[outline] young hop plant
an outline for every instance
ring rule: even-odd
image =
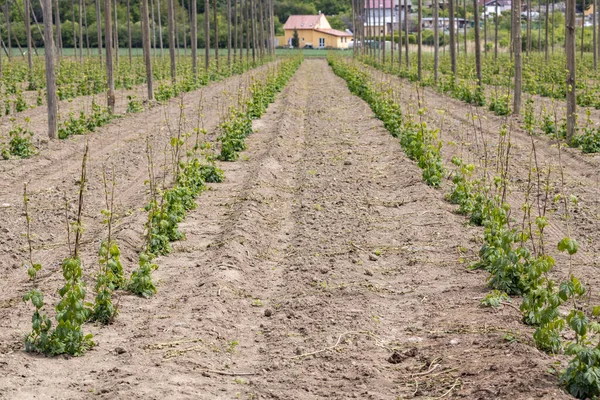
[[[36,154],[37,150],[32,142],[33,132],[26,128],[20,125],[17,125],[12,127],[9,133],[9,142],[3,146],[0,152],[3,158],[6,160],[13,158],[17,158],[21,159],[28,158]],[[25,120],[29,123],[29,118]]]
[[[62,272],[66,283],[58,292],[61,298],[56,307],[56,314],[57,326],[53,331],[50,319],[41,312],[44,305],[43,294],[35,288],[24,296],[23,301],[31,301],[35,308],[32,320],[32,331],[25,337],[25,346],[27,351],[42,353],[49,356],[64,354],[78,356],[82,354],[93,346],[92,335],[83,333],[82,326],[91,316],[92,310],[86,307],[85,298],[86,294],[85,285],[82,279],[82,267],[79,253],[82,231],[81,217],[83,208],[83,196],[86,179],[86,167],[88,152],[88,147],[86,143],[82,166],[79,190],[79,203],[77,219],[73,227],[75,234],[74,250],[71,256],[62,261]],[[71,228],[67,226],[69,233]]]
[[[92,319],[104,325],[111,323],[118,314],[118,309],[113,304],[112,299],[112,295],[115,289],[125,288],[126,284],[120,259],[120,251],[117,243],[112,236],[112,228],[114,212],[115,174],[113,168],[110,190],[106,175],[106,171],[103,171],[103,178],[106,208],[102,212],[104,219],[104,223],[107,227],[108,233],[107,238],[101,242],[98,255],[100,267],[96,277],[96,296],[92,315]]]

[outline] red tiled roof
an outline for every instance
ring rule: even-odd
[[[284,30],[303,29],[314,29],[319,22],[321,17],[320,15],[291,15],[286,22],[283,28]]]
[[[387,8],[387,9],[395,7],[394,0],[365,0],[365,8]]]
[[[333,29],[315,29],[316,31],[328,34],[333,36],[344,37],[352,37],[353,35],[349,33]]]

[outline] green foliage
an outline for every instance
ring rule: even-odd
[[[525,103],[523,119],[525,131],[531,135],[535,135],[536,131],[536,122],[534,108],[534,102],[532,98],[528,98]]]
[[[10,140],[7,145],[4,145],[1,150],[2,157],[5,159],[16,158],[28,158],[37,153],[37,151],[31,140],[33,136],[33,132],[20,125],[13,126],[9,133]]]
[[[572,145],[575,147],[580,147],[583,153],[600,153],[600,129],[595,129],[592,127],[587,127],[583,129],[583,134],[574,136]]]
[[[126,112],[129,113],[136,113],[141,112],[144,110],[143,106],[142,101],[138,100],[136,96],[129,95],[128,97],[127,95],[128,102]]]
[[[511,111],[509,105],[509,95],[502,95],[498,94],[490,99],[489,110],[494,112],[497,116],[504,116],[508,115]]]
[[[134,294],[147,298],[151,297],[157,292],[151,276],[152,271],[158,269],[157,265],[151,262],[152,260],[151,256],[143,252],[139,256],[139,267],[133,271],[128,286],[128,290]]]
[[[593,344],[590,338],[600,333],[600,324],[594,321],[590,321],[582,311],[578,310],[572,310],[566,319],[567,324],[575,333],[575,340],[570,343],[565,350],[565,354],[573,357],[569,363],[568,368],[560,375],[560,380],[570,394],[579,399],[597,398],[600,394],[600,344]],[[596,317],[600,311],[597,306],[592,314]]]
[[[486,102],[485,96],[482,88],[477,85],[473,85],[473,79],[463,80],[456,79],[451,75],[443,75],[439,81],[438,88],[440,92],[447,94],[452,97],[470,104],[473,104],[477,106],[484,106]]]
[[[481,305],[485,307],[489,307],[496,308],[500,307],[502,303],[510,301],[509,296],[505,293],[497,290],[493,290],[492,292],[488,294],[485,298],[481,300]]]
[[[548,114],[544,108],[542,111],[542,115],[541,128],[543,133],[547,135],[552,136],[556,133],[556,129],[553,117],[549,112]]]
[[[178,95],[177,89],[173,85],[166,83],[161,83],[158,87],[154,94],[154,98],[159,102],[164,102]]]
[[[93,132],[96,128],[108,124],[115,116],[110,113],[109,109],[100,106],[92,101],[91,112],[90,116],[86,115],[84,111],[80,111],[79,117],[75,117],[73,113],[69,113],[69,118],[60,124],[58,130],[58,137],[61,139],[65,139],[73,135],[82,135],[88,132]]]
[[[457,157],[453,157],[452,163],[459,168],[452,176],[453,185],[450,194],[447,195],[447,200],[459,206],[457,213],[468,216],[470,221],[473,225],[482,226],[492,213],[495,206],[494,202],[488,195],[490,189],[485,182],[474,178],[473,174],[475,169],[474,164],[467,164]]]
[[[52,355],[51,349],[54,347],[53,338],[53,332],[51,331],[52,323],[49,317],[41,311],[44,305],[44,300],[43,293],[37,289],[33,289],[25,294],[22,301],[26,302],[31,301],[35,309],[32,319],[32,331],[25,336],[25,346],[27,352],[38,352]]]
[[[221,182],[224,178],[222,171],[211,162],[207,165],[203,165],[197,157],[192,157],[186,162],[180,164],[180,171],[175,186],[162,192],[160,201],[154,199],[145,207],[149,214],[147,228],[150,232],[148,247],[148,253],[152,255],[162,255],[170,253],[171,249],[170,242],[182,239],[184,235],[179,231],[178,225],[185,217],[188,211],[196,208],[195,198],[205,189],[207,178],[212,182]]]
[[[85,284],[82,280],[82,275],[81,260],[76,257],[63,260],[62,266],[63,276],[65,280],[65,284],[58,292],[61,298],[56,307],[58,324],[53,334],[55,341],[59,346],[51,351],[52,354],[59,354],[66,353],[72,355],[81,355],[94,345],[91,334],[85,335],[82,330],[82,325],[91,317],[91,310],[85,306],[84,302],[86,293],[85,288]]]
[[[199,166],[200,172],[205,182],[210,183],[220,183],[224,181],[225,177],[223,171],[215,165],[214,160],[209,160],[209,164],[204,164]]]
[[[246,149],[245,138],[252,133],[252,124],[251,120],[246,113],[236,109],[232,109],[229,117],[227,120],[220,124],[218,128],[220,133],[217,138],[221,143],[221,152],[218,158],[223,161],[233,161],[237,160],[239,151],[240,152]]]
[[[559,251],[564,252],[566,251],[570,256],[574,255],[578,250],[578,246],[577,242],[573,239],[566,237],[567,238],[563,238],[558,244],[557,247]]]
[[[91,317],[91,310],[85,306],[85,285],[81,279],[82,275],[80,258],[66,258],[62,264],[62,268],[65,284],[58,292],[62,298],[56,307],[56,319],[58,323],[55,329],[51,330],[52,325],[50,319],[40,312],[44,305],[43,295],[39,290],[35,289],[27,293],[23,298],[24,302],[31,301],[36,309],[32,319],[32,331],[25,337],[26,350],[30,352],[38,352],[50,356],[65,354],[78,356],[82,354],[94,345],[91,334],[85,335],[82,330],[82,325]]]
[[[99,257],[100,269],[96,276],[96,296],[92,313],[91,319],[96,321],[104,325],[110,324],[118,314],[118,309],[112,304],[112,294],[115,289],[124,285],[125,281],[123,275],[123,270],[119,258],[120,253],[117,242],[104,240],[101,244],[99,250]]]
[[[58,133],[58,137],[61,139],[65,139],[73,135],[84,135],[87,131],[87,125],[86,121],[87,119],[84,111],[81,111],[79,117],[75,117],[75,113],[70,113],[68,119],[64,121],[59,124]]]
[[[28,109],[28,107],[23,96],[23,95],[22,91],[17,91],[17,96],[14,103],[15,103],[15,109],[16,113],[24,111]]]
[[[96,296],[93,310],[91,318],[100,323],[106,325],[111,323],[118,314],[118,309],[112,304],[112,294],[115,289],[125,289],[127,285],[120,259],[120,250],[115,240],[111,238],[112,224],[114,215],[113,211],[115,184],[114,170],[113,172],[112,189],[109,189],[105,173],[103,172],[106,203],[107,208],[101,211],[104,218],[103,223],[108,227],[108,238],[102,241],[98,252],[100,268],[96,276]]]

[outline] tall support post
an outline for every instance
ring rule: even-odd
[[[514,63],[514,82],[513,105],[513,115],[520,115],[522,86],[522,45],[521,22],[521,0],[513,0],[512,5],[512,39]]]
[[[112,27],[112,23],[111,0],[104,0],[105,39],[106,51],[107,87],[108,85],[107,94],[107,105],[111,113],[114,113],[115,101],[113,67],[112,34],[113,36]]]
[[[45,64],[46,82],[47,102],[48,124],[48,135],[51,140],[57,138],[58,124],[57,117],[58,111],[56,91],[55,61],[53,48],[54,46],[53,40],[52,17],[52,0],[43,0],[44,37],[45,43]]]
[[[565,42],[566,64],[567,73],[566,84],[567,91],[566,95],[567,107],[567,139],[570,143],[576,133],[576,63],[575,50],[576,0],[567,0],[565,32]]]
[[[150,101],[154,100],[153,87],[153,74],[152,70],[151,47],[150,29],[148,0],[142,0],[141,4],[142,8],[141,13],[142,31],[143,53],[146,70],[147,81],[148,99]]]

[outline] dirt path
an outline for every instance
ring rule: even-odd
[[[509,307],[494,312],[477,306],[487,291],[484,273],[467,273],[464,261],[476,256],[478,228],[469,227],[443,198],[443,192],[424,185],[419,168],[405,157],[400,148],[364,102],[350,94],[344,82],[335,76],[324,60],[306,61],[262,119],[255,122],[256,133],[247,140],[248,148],[237,163],[223,163],[227,182],[214,185],[199,198],[199,206],[181,226],[188,240],[176,243],[172,255],[158,259],[159,294],[148,300],[124,295],[120,317],[109,328],[86,327],[97,335],[98,347],[83,357],[71,359],[38,357],[22,352],[21,333],[28,329],[31,309],[18,303],[3,311],[0,326],[0,367],[8,373],[0,375],[0,395],[10,399],[49,398],[95,398],[283,399],[348,398],[371,399],[428,398],[511,399],[567,399],[548,370],[556,360],[534,349],[518,312]]]

